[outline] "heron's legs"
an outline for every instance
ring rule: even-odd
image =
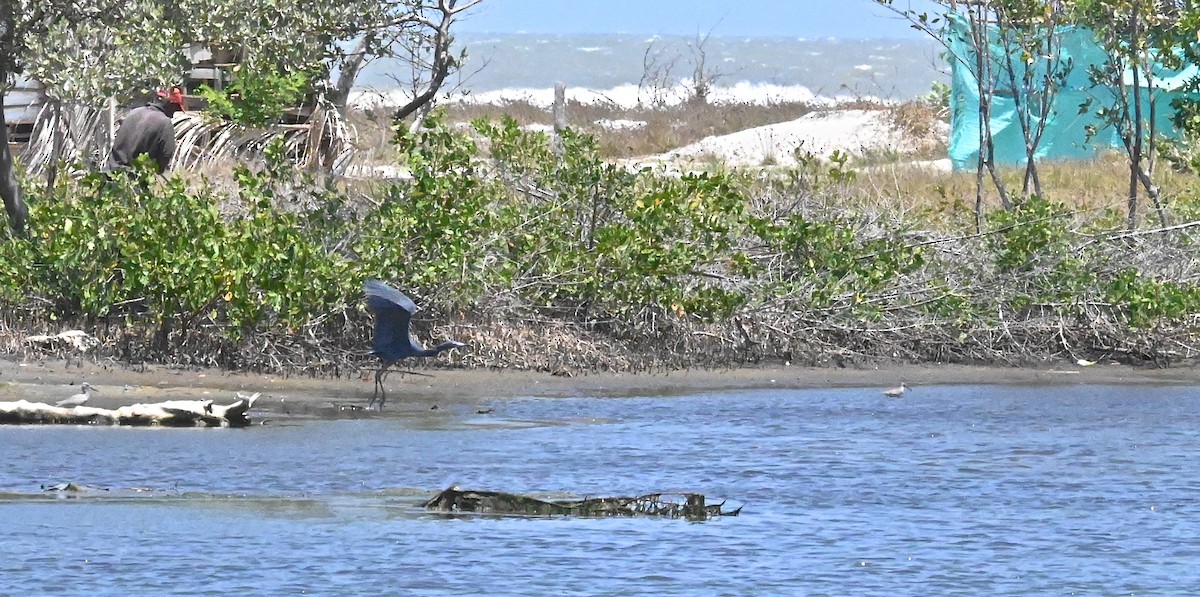
[[[386,375],[389,364],[384,363],[377,371],[375,377],[375,388],[373,396],[367,407],[369,409],[375,404],[377,397],[379,401],[379,408],[381,411],[386,400],[386,390],[383,384],[383,380]]]

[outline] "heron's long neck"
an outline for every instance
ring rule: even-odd
[[[420,351],[419,356],[434,356],[446,350],[458,347],[460,345],[453,341],[447,341],[431,348]]]

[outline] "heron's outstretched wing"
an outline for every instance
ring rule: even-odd
[[[369,304],[373,309],[376,303],[388,303],[382,308],[399,308],[405,311],[410,315],[416,312],[416,305],[410,298],[400,291],[379,280],[368,280],[364,285],[364,290],[368,297]],[[382,301],[377,301],[372,299],[382,299]]]
[[[364,290],[367,296],[367,306],[376,317],[373,341],[373,350],[383,355],[396,356],[397,351],[404,351],[410,344],[409,328],[411,317],[417,308],[412,300],[400,291],[378,280],[369,280],[364,285]]]

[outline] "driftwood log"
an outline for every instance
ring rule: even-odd
[[[239,392],[237,401],[227,405],[219,405],[210,400],[174,400],[150,404],[137,404],[121,407],[113,410],[83,406],[63,407],[21,400],[14,402],[0,402],[0,424],[51,424],[183,427],[245,427],[251,424],[249,410],[260,394],[245,395]]]
[[[722,512],[723,501],[719,504],[705,505],[705,495],[696,493],[654,493],[631,497],[601,497],[578,500],[563,500],[547,501],[517,494],[492,491],[468,490],[451,487],[441,492],[423,505],[428,510],[454,513],[459,512],[540,516],[569,516],[592,517],[627,516],[650,516],[701,520],[721,516],[738,516],[742,507],[728,512]]]

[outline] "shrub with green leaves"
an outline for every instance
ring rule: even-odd
[[[1122,306],[1128,318],[1130,325],[1136,328],[1144,328],[1151,327],[1161,321],[1177,321],[1200,311],[1200,288],[1193,284],[1182,284],[1177,282],[1156,280],[1132,268],[1125,268],[1106,284],[1106,299],[1113,304]]]
[[[1002,271],[1026,271],[1062,256],[1069,236],[1069,212],[1064,205],[1035,195],[1023,201],[1017,201],[1012,210],[994,210],[987,215],[989,227],[995,233],[988,237],[988,246],[995,259],[995,265]]]
[[[695,316],[705,321],[727,316],[745,299],[739,292],[712,283],[728,266],[737,236],[744,228],[745,198],[726,175],[693,173],[679,178],[659,175],[649,170],[633,172],[602,159],[596,138],[569,130],[562,133],[557,152],[544,134],[522,132],[511,118],[497,124],[477,120],[474,128],[489,139],[491,156],[502,175],[527,194],[507,204],[502,221],[516,225],[504,248],[509,270],[521,278],[514,281],[533,304],[594,316],[632,318],[647,311]]]
[[[779,263],[774,269],[779,277],[780,291],[791,294],[796,290],[807,291],[810,308],[824,309],[849,297],[860,310],[866,297],[895,284],[901,276],[922,268],[925,263],[925,248],[907,243],[897,234],[874,238],[867,236],[853,220],[841,217],[818,221],[797,212],[778,221],[760,220],[755,223],[756,233],[778,257]]]
[[[429,122],[430,127],[412,135],[404,134],[397,140],[412,180],[387,185],[378,197],[379,208],[364,218],[354,248],[361,270],[405,280],[409,285],[438,291],[446,306],[464,306],[476,302],[482,294],[493,265],[494,247],[505,234],[495,227],[499,188],[482,176],[477,163],[477,146],[467,135],[442,126],[435,118]]]
[[[189,188],[179,178],[156,182],[147,163],[138,168],[109,177],[91,174],[78,185],[64,183],[52,196],[39,196],[31,203],[30,236],[0,243],[0,261],[8,264],[9,284],[0,285],[6,298],[17,303],[23,294],[50,298],[49,317],[59,319],[85,318],[91,320],[119,318],[165,330],[186,327],[200,321],[219,324],[220,335],[232,341],[263,328],[294,330],[328,314],[327,308],[344,308],[356,282],[344,258],[325,250],[324,230],[302,228],[299,215],[271,207],[270,176],[242,169],[237,176],[242,189],[237,199],[248,203],[249,217],[229,219],[221,214],[218,203],[235,199]]]
[[[300,106],[311,87],[311,74],[304,72],[283,73],[272,69],[254,68],[243,64],[236,72],[231,83],[219,91],[205,85],[198,88],[198,93],[207,103],[206,113],[221,119],[246,126],[263,126],[279,122],[287,108]]]
[[[228,193],[155,176],[147,163],[115,177],[60,178],[56,189],[30,184],[30,236],[0,238],[0,302],[38,324],[110,322],[156,338],[159,354],[196,349],[187,339],[203,336],[208,347],[233,348],[221,363],[234,364],[264,337],[289,339],[288,347],[340,345],[345,360],[362,341],[361,282],[375,276],[400,283],[425,309],[539,324],[546,321],[639,346],[657,346],[669,334],[733,358],[792,353],[813,343],[867,354],[991,355],[1060,343],[1074,351],[1081,343],[1112,344],[1106,333],[1127,333],[1133,342],[1148,330],[1180,329],[1200,311],[1200,290],[1177,267],[1134,262],[1135,244],[1104,241],[1102,223],[1081,243],[1065,206],[1036,197],[989,216],[987,233],[952,235],[923,229],[900,214],[861,214],[836,203],[852,171],[820,166],[772,182],[727,171],[679,174],[653,169],[634,170],[601,158],[596,138],[570,129],[556,136],[520,129],[514,120],[476,121],[472,131],[448,126],[436,114],[417,132],[396,139],[408,179],[365,188],[366,197],[317,185],[289,165],[281,139],[267,145],[263,167],[235,167],[236,189]],[[1157,245],[1190,256],[1191,241],[1182,236]]]

